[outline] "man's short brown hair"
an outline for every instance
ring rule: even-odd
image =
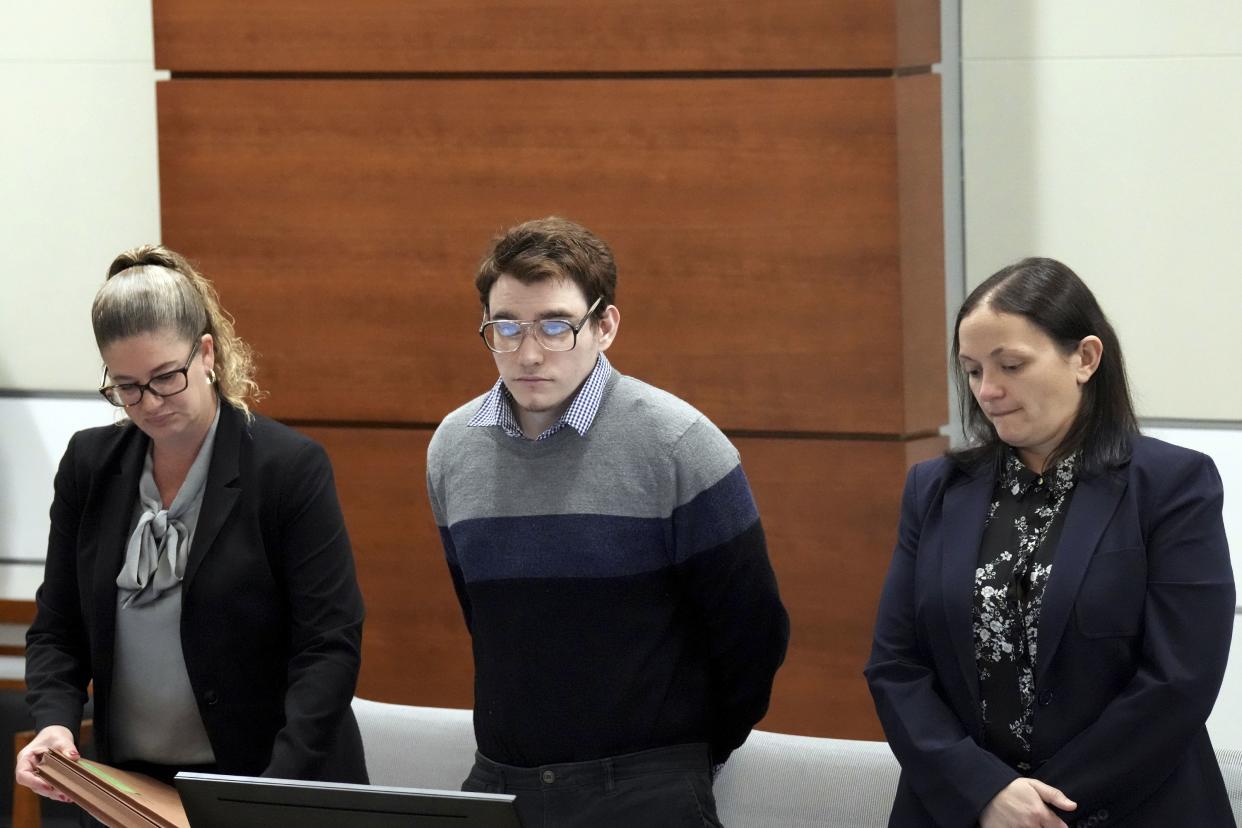
[[[615,303],[617,273],[612,253],[607,244],[582,225],[563,218],[553,216],[516,225],[494,240],[490,249],[479,265],[475,281],[483,309],[487,311],[490,291],[501,275],[509,275],[525,285],[551,279],[566,279],[578,285],[588,305],[601,298],[595,314],[596,318],[602,317],[607,307]]]

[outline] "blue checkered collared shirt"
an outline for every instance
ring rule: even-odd
[[[556,422],[535,439],[542,440],[554,435],[567,425],[584,437],[597,414],[605,389],[612,372],[612,366],[604,354],[600,353],[594,367],[568,408]],[[509,437],[526,439],[512,411],[512,399],[502,380],[498,379],[468,423],[468,427],[500,426]]]

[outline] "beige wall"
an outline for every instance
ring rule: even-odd
[[[1237,242],[1242,221],[1242,30],[1242,2],[1085,3],[1053,0],[995,3],[988,0],[964,0],[962,7],[964,184],[966,275],[971,287],[1003,265],[1027,255],[1046,255],[1065,260],[1091,285],[1117,327],[1125,347],[1141,417],[1242,421],[1242,389],[1232,365],[1242,342],[1242,246]]]
[[[0,101],[4,101],[5,125],[0,132],[0,199],[5,215],[0,224],[0,273],[4,288],[0,305],[0,391],[91,391],[99,380],[99,362],[90,329],[88,306],[110,260],[122,248],[160,238],[151,10],[149,0],[80,0],[33,3],[4,0],[0,12]]]

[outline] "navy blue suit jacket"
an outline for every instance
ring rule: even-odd
[[[1057,787],[1078,804],[1077,811],[1061,815],[1069,826],[1231,826],[1235,824],[1205,723],[1223,679],[1233,624],[1235,590],[1222,518],[1223,493],[1219,475],[1208,456],[1146,437],[1138,437],[1127,466],[1079,481],[1067,513],[1039,618],[1031,776]],[[974,826],[988,801],[1020,774],[983,747],[972,624],[974,577],[987,510],[995,490],[995,470],[962,471],[944,457],[912,467],[905,486],[898,541],[880,602],[871,656],[865,671],[888,742],[903,767],[890,826]]]

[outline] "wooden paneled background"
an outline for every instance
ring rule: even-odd
[[[475,333],[480,314],[471,274],[490,237],[518,220],[558,213],[583,222],[610,242],[618,259],[623,331],[609,356],[621,370],[665,388],[702,409],[735,440],[754,488],[794,631],[765,728],[814,735],[881,739],[862,676],[878,594],[893,542],[906,466],[941,451],[946,413],[939,77],[929,72],[939,49],[939,4],[925,0],[711,0],[378,0],[364,4],[270,0],[162,0],[154,5],[157,67],[173,73],[157,90],[163,240],[201,265],[260,354],[261,383],[272,393],[259,410],[302,428],[325,445],[334,463],[368,608],[360,694],[385,701],[448,706],[471,705],[471,652],[426,501],[424,463],[427,442],[440,417],[490,386],[495,368]]]

